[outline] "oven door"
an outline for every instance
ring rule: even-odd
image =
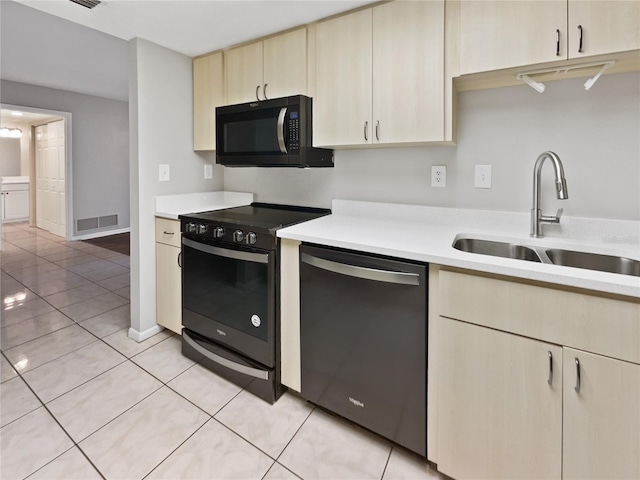
[[[225,346],[267,367],[275,367],[275,252],[260,252],[222,247],[213,243],[205,243],[200,240],[196,241],[182,235],[182,321],[184,327],[212,341]]]

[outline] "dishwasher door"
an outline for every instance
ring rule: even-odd
[[[353,252],[317,247],[304,244],[300,252],[301,395],[310,401],[351,420],[421,455],[426,456],[427,293],[427,265],[376,257]]]

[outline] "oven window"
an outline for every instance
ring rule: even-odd
[[[268,300],[269,290],[268,281],[269,271],[268,264],[235,259],[204,252],[185,246],[183,250],[183,296],[184,308],[267,342],[268,338]]]

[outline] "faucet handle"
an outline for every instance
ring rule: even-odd
[[[563,208],[559,208],[557,211],[556,216],[557,220],[559,221],[563,213]]]
[[[563,213],[563,208],[559,208],[557,211],[556,216],[549,216],[541,215],[540,218],[540,222],[548,224],[556,224],[560,223],[560,219]]]

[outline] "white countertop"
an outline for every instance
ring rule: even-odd
[[[2,177],[1,178],[1,183],[4,184],[12,184],[29,183],[29,176],[4,176]]]
[[[500,212],[334,200],[331,215],[279,230],[277,237],[383,255],[557,284],[640,298],[640,278],[632,276],[463,252],[453,248],[452,244],[457,235],[541,247],[560,248],[627,257],[640,260],[640,222],[563,217],[559,226],[543,225],[545,237],[537,239],[529,237],[529,214]]]
[[[220,191],[216,192],[208,192],[158,196],[154,197],[155,207],[155,216],[178,220],[178,215],[216,210],[244,205],[248,205],[253,202],[253,194],[249,193],[235,192]]]

